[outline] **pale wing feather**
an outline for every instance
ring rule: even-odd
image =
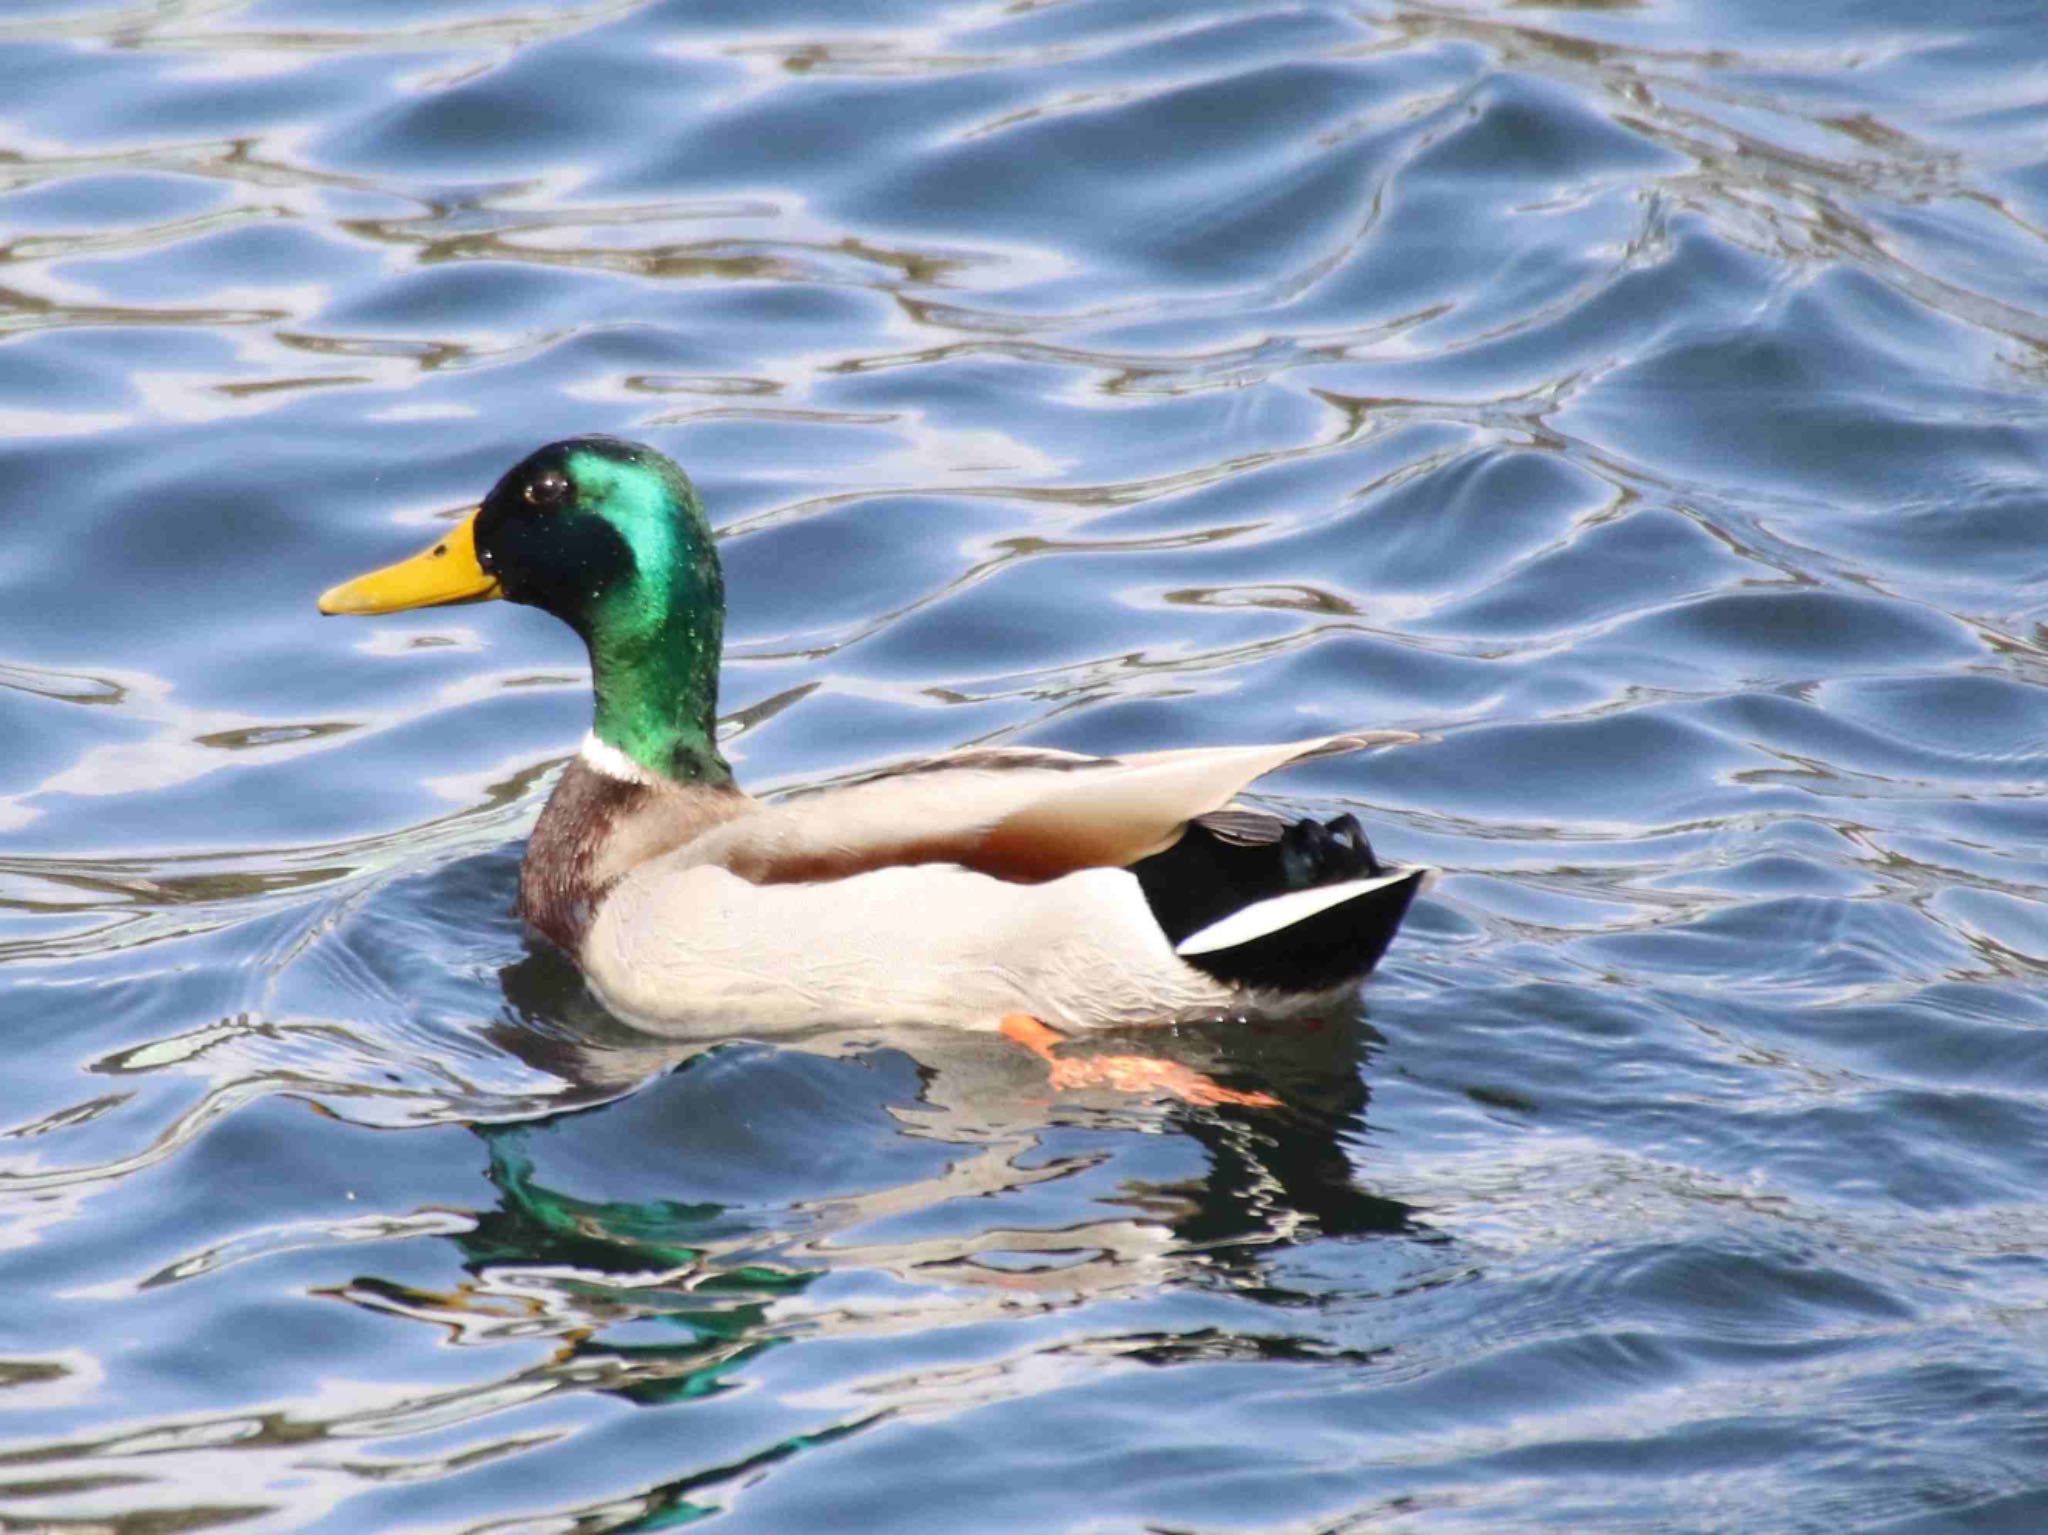
[[[1426,738],[1416,732],[1393,729],[1389,730],[1347,732],[1293,743],[1291,756],[1286,759],[1288,764],[1385,747],[1418,743]],[[1132,765],[1149,764],[1213,754],[1219,748],[1199,747],[1172,749],[1125,755],[1116,760]],[[1225,748],[1221,750],[1248,750],[1252,748]]]
[[[1329,750],[1326,738],[1285,744],[1229,748],[1203,748],[1124,759],[1112,772],[1062,775],[991,828],[992,841],[1042,843],[1062,850],[1077,861],[1071,866],[1123,866],[1173,844],[1189,819],[1225,808],[1247,784],[1291,762]]]
[[[1402,731],[1258,746],[1196,749],[1089,763],[1063,755],[1056,763],[989,766],[986,754],[977,765],[922,764],[846,787],[771,804],[712,831],[675,855],[689,864],[719,865],[758,883],[827,880],[900,863],[950,862],[1017,879],[1045,879],[1086,867],[1122,866],[1169,845],[1190,818],[1223,808],[1253,780],[1302,757],[1416,739]]]

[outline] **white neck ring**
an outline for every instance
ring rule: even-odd
[[[602,741],[592,732],[585,735],[578,754],[584,764],[601,775],[619,781],[650,786],[659,783],[658,777],[617,748]]]

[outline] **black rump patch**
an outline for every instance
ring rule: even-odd
[[[1156,920],[1173,945],[1221,919],[1271,897],[1386,874],[1356,818],[1347,814],[1324,823],[1307,820],[1292,823],[1257,812],[1227,811],[1194,820],[1173,846],[1131,865]],[[1227,949],[1187,957],[1190,964],[1227,983],[1284,991],[1317,991],[1362,978],[1378,963],[1422,881],[1421,869],[1412,878],[1358,896],[1281,929]]]
[[[1305,820],[1292,823],[1256,812],[1228,811],[1191,821],[1178,843],[1131,865],[1155,917],[1173,945],[1224,917],[1270,897],[1385,873],[1356,818],[1347,814],[1326,823]]]

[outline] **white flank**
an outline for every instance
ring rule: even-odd
[[[1228,949],[1284,929],[1352,899],[1427,873],[1412,867],[1374,877],[1284,894],[1254,903],[1190,935],[1176,946],[1175,953],[1184,957]]]
[[[641,766],[622,751],[600,740],[592,732],[585,735],[578,755],[586,765],[599,774],[618,781],[653,786],[659,781],[656,776]]]

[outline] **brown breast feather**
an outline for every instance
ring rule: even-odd
[[[686,844],[705,831],[751,809],[756,802],[735,788],[630,782],[601,773],[577,758],[570,761],[535,827],[522,864],[518,911],[539,933],[571,954],[575,954],[600,902],[619,878],[641,863]]]

